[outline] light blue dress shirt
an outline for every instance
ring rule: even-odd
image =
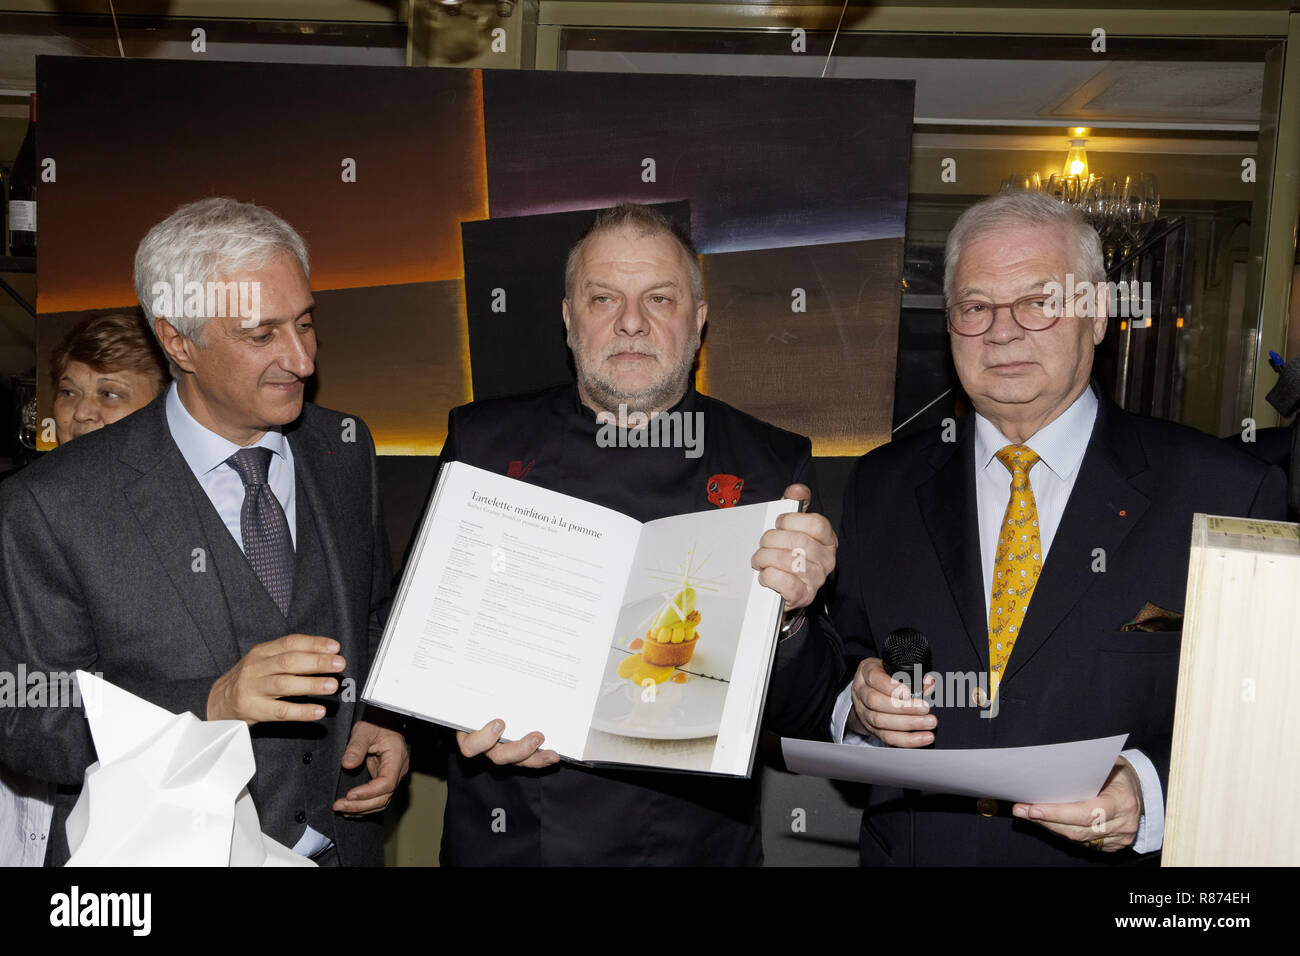
[[[13,772],[0,765],[0,866],[42,866],[45,858],[53,811],[54,785]]]
[[[178,394],[177,385],[172,382],[166,400],[166,413],[169,430],[183,457],[242,551],[243,547],[240,518],[245,492],[242,478],[226,461],[243,447],[211,431],[197,421],[185,407]],[[296,488],[292,450],[288,440],[280,431],[267,431],[251,447],[266,447],[273,452],[268,471],[268,483],[283,509],[296,549]]]

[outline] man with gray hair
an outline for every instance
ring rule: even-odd
[[[1126,746],[1097,797],[1075,803],[1026,804],[871,787],[859,837],[863,865],[1119,865],[1161,848],[1192,513],[1285,518],[1282,473],[1187,427],[1128,414],[1090,382],[1094,350],[1106,333],[1109,308],[1099,238],[1075,210],[1041,194],[1024,192],[987,198],[962,214],[947,240],[945,286],[948,327],[956,372],[974,410],[954,431],[945,427],[876,449],[859,460],[846,488],[837,588],[831,611],[853,675],[831,714],[832,739],[864,744],[955,749],[1018,747],[1128,734]],[[937,678],[927,679],[925,699],[914,700],[881,664],[887,636],[904,627],[927,636]]]
[[[601,212],[569,254],[561,313],[574,359],[576,382],[530,395],[474,403],[452,410],[442,459],[461,461],[608,507],[643,522],[718,507],[794,498],[810,503],[807,513],[784,515],[751,546],[759,581],[783,595],[787,612],[767,694],[764,725],[788,736],[824,736],[824,718],[841,665],[839,643],[822,622],[813,601],[835,562],[835,534],[817,506],[809,440],[765,423],[695,390],[692,372],[707,312],[697,255],[683,229],[652,208],[627,203]],[[498,719],[472,733],[457,733],[458,752],[450,758],[442,859],[448,865],[755,865],[762,860],[756,781],[639,770],[604,770],[559,763],[559,754],[543,747],[547,728],[507,727]],[[698,422],[693,441],[661,441],[673,421]]]
[[[258,771],[249,785],[265,832],[323,864],[382,864],[381,812],[407,768],[406,743],[391,715],[361,707],[356,700],[380,637],[378,615],[390,594],[391,568],[378,494],[373,443],[363,422],[303,402],[317,349],[305,242],[289,224],[259,206],[214,197],[184,206],[149,231],[136,252],[135,283],[140,302],[174,371],[175,383],[150,405],[26,468],[0,488],[0,662],[24,662],[29,673],[88,670],[160,706],[206,719],[239,719],[249,724]],[[83,714],[73,707],[0,711],[0,758],[18,770],[65,786],[57,801],[48,864],[59,865],[69,857],[63,825],[94,749]]]

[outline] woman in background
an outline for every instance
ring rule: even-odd
[[[88,317],[70,330],[51,356],[51,376],[56,392],[53,407],[57,440],[60,445],[118,420],[147,404],[164,390],[170,379],[168,365],[150,330],[138,314],[111,314]],[[40,866],[44,860],[52,814],[53,784],[16,773],[0,764],[0,866]]]
[[[51,377],[56,391],[53,406],[57,441],[60,445],[122,418],[147,404],[165,389],[170,379],[167,363],[152,333],[138,314],[111,314],[90,317],[73,328],[51,355]]]

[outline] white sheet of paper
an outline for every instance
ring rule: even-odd
[[[1030,803],[1063,803],[1091,799],[1100,791],[1128,736],[1119,736],[1031,747],[958,750],[907,749],[851,744],[840,744],[781,738],[787,767],[794,772],[827,778],[936,792]]]

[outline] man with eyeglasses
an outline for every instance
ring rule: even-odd
[[[830,716],[833,739],[869,745],[955,749],[1016,747],[1128,734],[1126,746],[1097,797],[1075,803],[1030,805],[871,787],[859,837],[863,865],[1116,865],[1157,858],[1161,844],[1192,513],[1285,518],[1282,473],[1187,427],[1123,412],[1090,381],[1094,351],[1106,332],[1108,300],[1099,238],[1077,211],[1041,194],[1020,191],[984,200],[962,214],[947,240],[945,290],[953,363],[974,411],[954,431],[941,429],[879,448],[858,461],[846,491],[833,618],[844,641],[852,678]],[[886,636],[903,626],[926,634],[941,683],[926,681],[934,703],[910,700],[881,664]]]

